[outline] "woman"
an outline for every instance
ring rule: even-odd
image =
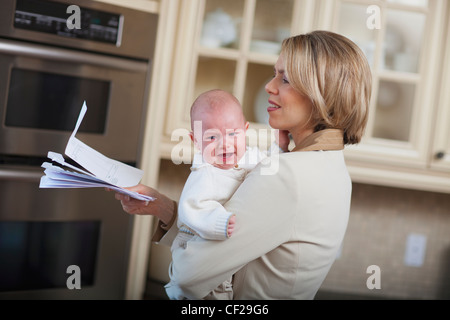
[[[178,293],[193,299],[199,299],[205,296],[223,281],[234,274],[233,287],[235,299],[313,299],[333,263],[344,236],[348,220],[351,196],[351,182],[346,167],[342,150],[345,144],[354,144],[359,142],[366,126],[371,89],[371,75],[369,65],[361,50],[352,42],[341,35],[324,31],[316,31],[308,34],[291,37],[283,42],[280,55],[274,69],[274,78],[265,86],[269,96],[269,122],[271,127],[291,133],[296,146],[292,151],[279,155],[279,168],[275,175],[262,175],[259,166],[250,173],[225,207],[227,211],[236,213],[236,226],[233,236],[225,241],[209,241],[196,237],[189,242],[185,249],[173,252],[173,265],[170,276],[179,284]],[[138,185],[131,190],[154,196],[158,200],[147,205],[117,193],[116,198],[121,200],[124,210],[132,214],[149,214],[160,218],[159,227],[154,239],[170,242],[171,236],[176,230],[176,203],[149,187]],[[176,298],[177,292],[173,291],[168,294]]]

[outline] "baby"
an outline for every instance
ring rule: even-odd
[[[228,92],[216,89],[203,93],[196,99],[191,108],[191,131],[190,135],[196,149],[200,151],[194,155],[193,164],[180,198],[178,210],[178,222],[179,232],[172,246],[172,251],[186,246],[189,239],[196,235],[205,239],[216,240],[224,240],[232,236],[236,217],[232,212],[228,212],[223,206],[230,198],[245,178],[246,174],[267,156],[256,147],[246,147],[246,134],[249,124],[245,119],[239,101]],[[233,299],[231,279],[225,282],[203,299]],[[166,292],[171,299],[183,299],[175,283],[171,282],[166,285]]]

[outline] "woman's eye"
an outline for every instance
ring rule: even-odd
[[[282,82],[283,80],[283,83],[289,84],[289,80],[287,78],[283,77]]]

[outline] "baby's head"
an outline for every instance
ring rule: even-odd
[[[191,139],[193,140],[195,147],[201,151],[205,161],[216,167],[223,169],[229,169],[235,166],[245,153],[246,145],[246,130],[248,129],[249,123],[245,120],[240,103],[232,94],[222,90],[214,89],[201,94],[193,103],[190,114],[191,120]]]

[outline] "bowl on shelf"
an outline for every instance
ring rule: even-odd
[[[221,8],[217,8],[216,10],[211,12],[207,13],[203,25],[201,37],[201,45],[208,47],[221,47],[228,46],[236,40],[237,36],[237,32],[235,24],[232,17],[228,14]]]

